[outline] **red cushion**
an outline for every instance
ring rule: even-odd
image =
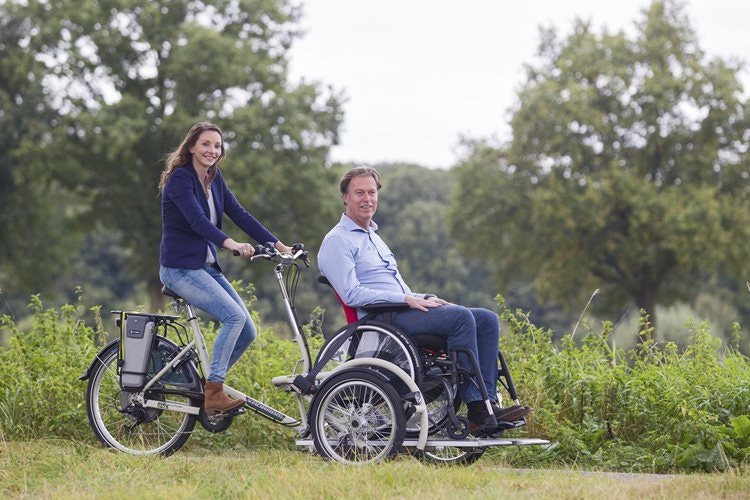
[[[346,305],[337,293],[332,289],[337,299],[341,305],[343,309],[347,323],[350,324],[356,322],[358,319],[357,313],[355,308]]]

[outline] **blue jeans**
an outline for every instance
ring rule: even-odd
[[[216,268],[209,266],[197,269],[180,269],[161,266],[159,274],[163,284],[174,291],[190,303],[215,317],[222,325],[215,340],[208,381],[212,382],[223,383],[229,370],[257,337],[257,331],[248,311],[242,300],[225,277]]]
[[[494,312],[481,308],[468,308],[456,305],[444,305],[439,307],[430,309],[426,312],[414,309],[391,313],[391,323],[409,335],[429,334],[446,338],[448,351],[460,347],[466,348],[476,356],[479,364],[482,380],[492,401],[496,399],[498,372],[498,358],[500,327],[499,318]],[[473,383],[469,381],[459,387],[460,396],[467,403],[482,399],[480,389]],[[459,357],[459,362],[467,368],[471,368],[470,362],[465,355]],[[382,320],[382,314],[375,318]]]

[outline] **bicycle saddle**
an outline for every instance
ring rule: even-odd
[[[161,291],[164,295],[177,299],[182,299],[182,297],[178,294],[166,286],[163,286]]]

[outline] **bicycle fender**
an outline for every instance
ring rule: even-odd
[[[101,358],[101,357],[106,350],[110,349],[113,345],[119,341],[119,338],[116,338],[107,343],[92,360],[90,364],[86,370],[77,380],[83,381],[88,379],[94,366]]]

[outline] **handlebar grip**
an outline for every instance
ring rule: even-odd
[[[268,248],[263,245],[256,245],[252,248],[254,248],[254,255],[259,255],[268,254]],[[235,256],[240,256],[240,252],[236,250],[232,250],[232,254]]]

